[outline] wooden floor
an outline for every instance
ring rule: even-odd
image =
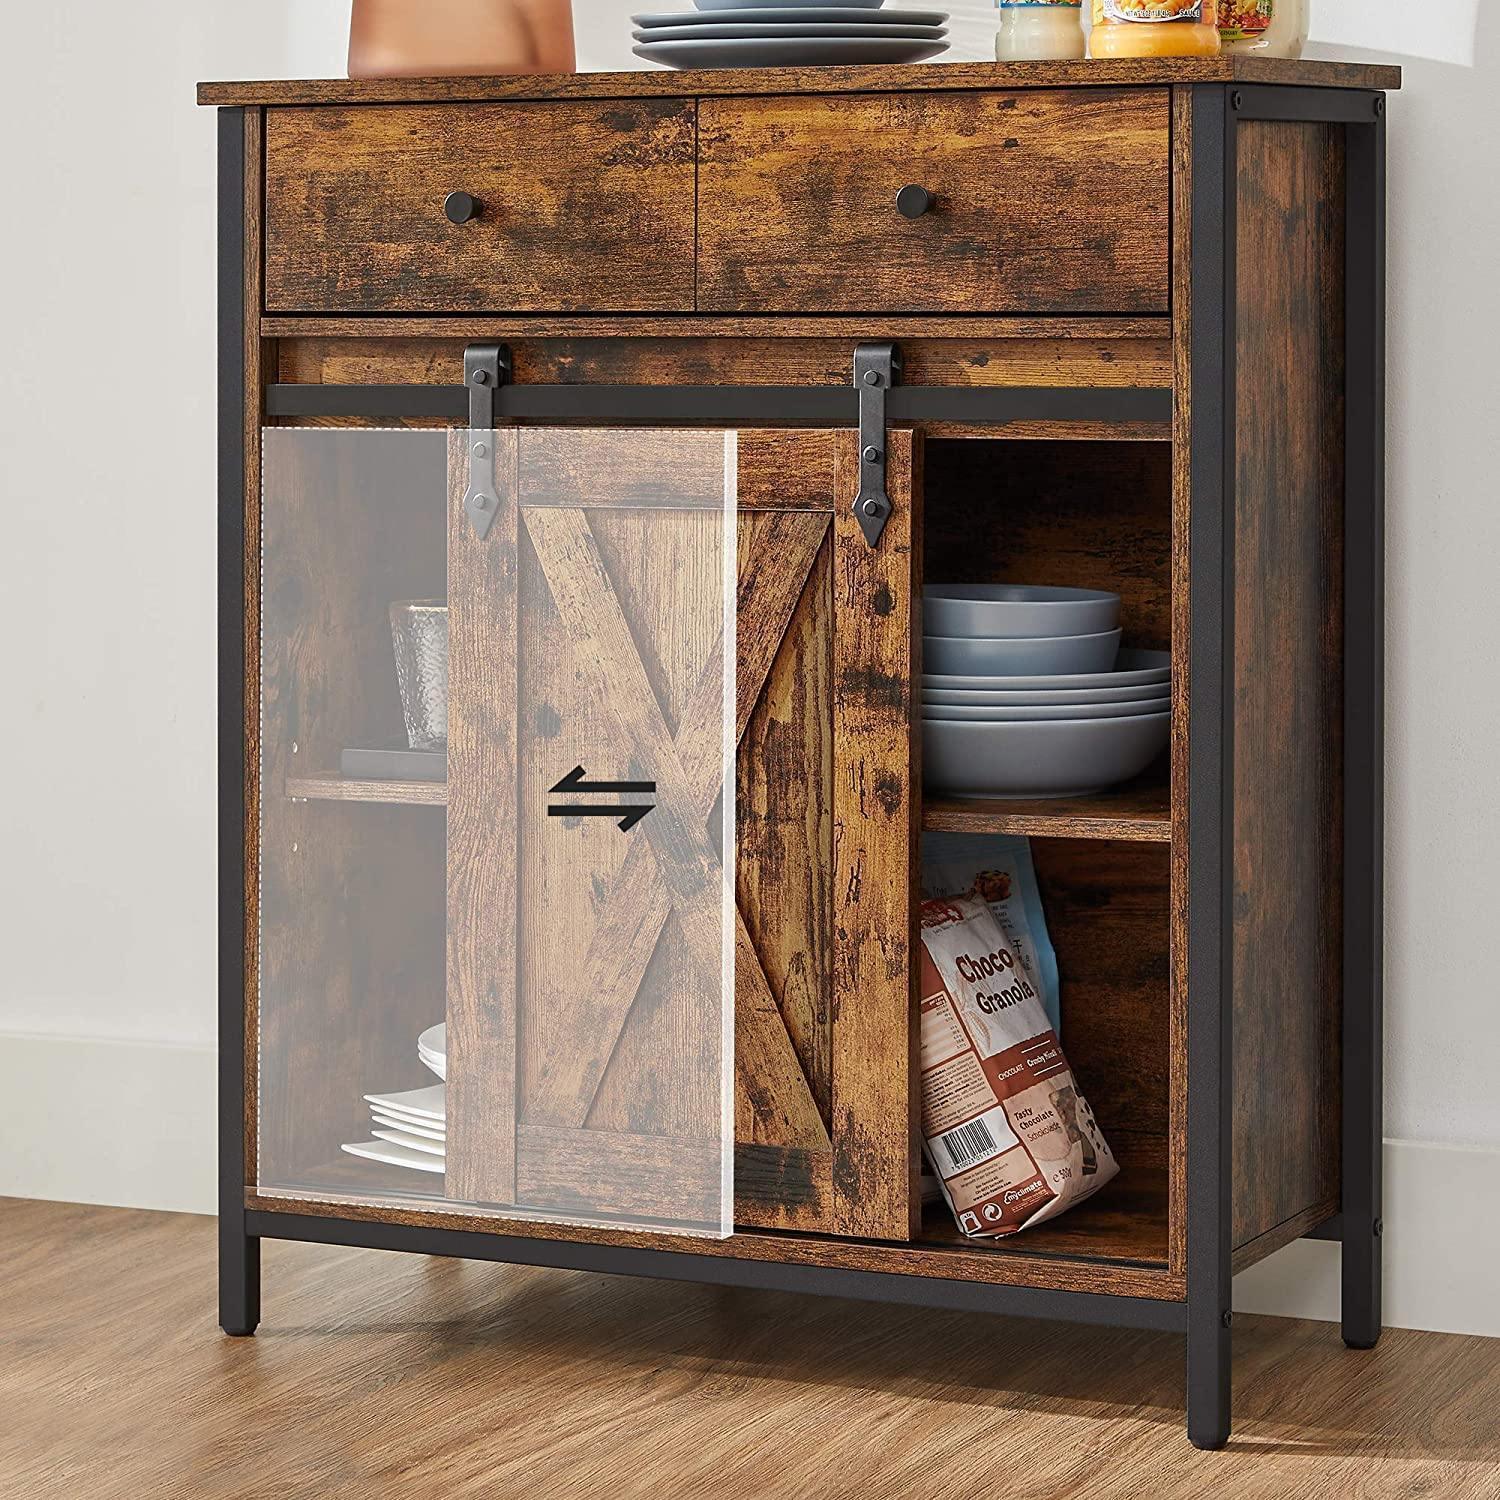
[[[608,1496],[894,1500],[1013,1500],[1428,1496],[1448,1500],[1500,1497],[1500,1341],[1391,1331],[1374,1354],[1347,1354],[1332,1326],[1246,1317],[1236,1324],[1236,1439],[1222,1455],[1192,1451],[1182,1432],[1182,1343],[1177,1337],[931,1313],[842,1302],[294,1245],[266,1245],[264,1325],[255,1339],[227,1340],[214,1325],[213,1220],[0,1199],[0,1494],[5,1500],[188,1497],[523,1497],[550,1500]]]

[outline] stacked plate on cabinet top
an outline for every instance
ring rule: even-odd
[[[695,0],[696,10],[633,15],[636,56],[676,68],[760,67],[917,62],[946,50],[945,12],[883,8],[883,0],[844,0],[843,4],[815,4],[805,0]]]
[[[1141,774],[1166,749],[1170,734],[1170,657],[1165,651],[1120,651],[1120,596],[1074,588],[1003,584],[995,585],[931,585],[924,589],[924,671],[922,697],[924,781],[929,790],[952,796],[980,798],[1049,798],[1095,793]]]
[[[344,1144],[341,1150],[353,1155],[380,1162],[438,1174],[444,1173],[446,1137],[445,1084],[439,1083],[424,1088],[363,1096],[370,1108],[372,1141]],[[446,1076],[446,1050],[445,1025],[441,1023],[425,1030],[418,1039],[418,1056],[425,1065],[441,1079]]]

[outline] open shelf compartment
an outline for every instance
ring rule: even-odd
[[[1174,818],[1170,750],[1135,780],[1095,795],[1022,801],[960,798],[924,792],[921,825],[925,833],[1029,837],[1045,918],[1060,970],[1062,1048],[1122,1169],[1115,1182],[1053,1220],[1002,1241],[962,1237],[945,1203],[927,1205],[919,1239],[987,1254],[1072,1259],[1180,1275],[1185,1229],[1179,1154],[1171,1148],[1184,1080],[1171,959]],[[1124,645],[1166,651],[1172,647],[1172,455],[1170,441],[1015,439],[993,436],[930,440],[925,447],[924,578],[933,583],[1037,583],[1113,591],[1121,596]]]

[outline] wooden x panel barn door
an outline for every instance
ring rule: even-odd
[[[701,1133],[708,1098],[641,1101],[642,1080],[693,1024],[661,1000],[705,983],[710,932],[692,931],[653,851],[666,837],[705,838],[719,788],[703,730],[720,708],[722,608],[704,568],[701,528],[723,523],[705,507],[701,433],[675,447],[670,433],[549,433],[544,466],[526,433],[498,434],[499,515],[488,539],[475,538],[462,511],[463,465],[456,462],[450,505],[449,977],[448,1196],[468,1201],[566,1208],[575,1200],[643,1214],[696,1179],[709,1197],[718,1160]],[[734,1215],[737,1223],[901,1238],[912,1216],[910,981],[912,818],[911,651],[913,453],[910,434],[894,434],[891,481],[898,514],[872,551],[847,513],[858,464],[851,433],[775,431],[730,439],[737,468],[736,656],[732,678],[737,838],[734,915]],[[545,835],[544,791],[583,747],[628,746],[639,767],[679,761],[679,828],[665,828],[661,805],[625,837],[553,843],[544,869],[530,854]],[[633,683],[636,725],[597,722],[602,678]],[[548,974],[569,974],[574,997],[555,1015],[544,1000]],[[610,1181],[579,1185],[573,1173],[605,1163]],[[526,638],[520,671],[497,642]],[[550,904],[573,898],[565,923]]]

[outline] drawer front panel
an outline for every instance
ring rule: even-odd
[[[266,143],[266,307],[273,312],[325,312],[688,311],[694,306],[694,106],[690,100],[269,110]],[[456,224],[445,215],[445,199],[457,191],[479,200],[477,216]]]
[[[1089,90],[701,100],[699,184],[699,306],[706,312],[1164,313],[1169,306],[1170,107],[1166,90]],[[896,210],[896,193],[912,183],[935,195],[931,209],[911,220]]]

